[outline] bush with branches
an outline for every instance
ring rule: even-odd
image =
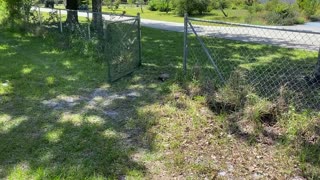
[[[172,7],[172,3],[171,0],[150,0],[148,4],[148,9],[152,11],[156,11],[159,10],[161,12],[167,12],[171,11]]]
[[[210,4],[210,0],[173,0],[173,3],[172,3],[175,10],[178,15],[183,16],[183,15],[185,12],[189,14],[190,15],[199,14],[203,14],[203,13],[208,11],[208,8]]]
[[[5,21],[6,21],[12,25],[16,23],[27,22],[29,19],[30,15],[30,11],[33,4],[34,3],[33,0],[3,0],[2,4],[6,10],[7,14],[6,13]]]
[[[303,11],[305,15],[309,18],[316,14],[317,10],[319,10],[320,8],[320,0],[298,0],[297,3],[300,9]]]
[[[286,3],[285,3],[279,0],[272,0],[268,2],[265,7],[268,12],[265,16],[265,18],[269,24],[284,25],[291,25],[299,23],[300,19],[299,18],[299,10],[297,6],[293,4],[294,5]]]
[[[226,14],[225,9],[230,7],[231,3],[230,1],[226,0],[213,0],[212,2],[212,6],[214,9],[218,9],[221,10],[221,11],[225,17],[228,17],[227,12]]]

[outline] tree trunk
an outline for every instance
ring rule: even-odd
[[[78,1],[76,0],[67,0],[66,4],[67,2],[66,8],[71,11],[67,11],[67,16],[66,23],[69,24],[73,24],[78,23],[78,12],[77,14],[78,6]]]
[[[143,3],[141,3],[145,1],[141,0],[139,1],[140,5],[141,13],[144,13],[143,8]]]
[[[103,27],[102,14],[101,15],[102,9],[102,0],[92,0],[92,4],[93,18],[93,23],[92,21],[94,29],[97,30],[98,34],[102,34]]]
[[[229,16],[225,13],[225,12],[223,8],[220,8],[220,9],[226,18],[227,17]]]

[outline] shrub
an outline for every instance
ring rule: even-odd
[[[302,9],[305,14],[309,19],[310,17],[315,15],[317,11],[320,7],[320,0],[298,0],[297,3],[300,9]]]
[[[301,23],[301,19],[299,19],[299,14],[298,9],[296,6],[281,2],[278,0],[272,0],[267,3],[265,8],[269,11],[266,15],[265,18],[269,24],[284,25],[292,25],[297,23],[300,21]]]
[[[264,10],[264,6],[261,4],[255,3],[251,6],[245,6],[245,10],[246,9],[251,13],[255,13],[260,12]]]
[[[151,11],[157,11],[158,10],[157,7],[156,0],[150,0],[148,4],[148,9]]]
[[[265,9],[268,11],[273,11],[277,6],[285,4],[283,3],[278,0],[272,0],[268,1],[265,5]]]
[[[33,1],[31,0],[3,0],[0,2],[2,7],[3,8],[4,8],[7,14],[3,20],[6,22],[11,24],[11,26],[12,28],[14,24],[20,24],[28,21],[30,16],[30,12],[32,5]]]
[[[224,15],[226,17],[228,16],[224,10],[225,9],[230,7],[230,2],[226,0],[215,0],[213,1],[212,2],[212,6],[214,9],[218,9],[221,10],[221,11]]]
[[[230,3],[230,7],[233,9],[240,9],[244,7],[245,3],[243,0],[233,0],[229,1]]]
[[[171,1],[169,0],[158,0],[157,7],[158,10],[162,12],[167,12],[171,11]]]
[[[105,2],[108,8],[112,10],[118,9],[120,5],[121,1],[122,0],[114,0],[116,1],[110,0],[106,0],[106,2]]]
[[[309,17],[310,20],[316,22],[316,21],[320,21],[320,15],[313,15]]]
[[[245,4],[248,6],[251,6],[255,4],[256,2],[256,0],[245,0]]]
[[[1,1],[0,2],[0,23],[2,21],[6,14],[6,7],[5,9],[6,5],[5,2]]]
[[[226,0],[215,0],[213,1],[212,2],[212,7],[215,9],[219,9],[223,8],[221,9],[229,8],[231,6],[230,1]]]
[[[114,1],[115,10],[116,9],[118,9],[121,3],[121,0],[118,0]]]
[[[161,12],[167,12],[171,11],[171,6],[172,8],[171,1],[172,0],[151,0],[150,2],[149,0],[148,6],[149,4],[148,8],[149,10],[154,11],[159,10]]]
[[[175,9],[177,14],[181,16],[183,16],[185,12],[189,14],[189,15],[198,14],[202,14],[207,11],[208,11],[208,7],[210,4],[210,0],[174,0],[173,2],[173,6]]]

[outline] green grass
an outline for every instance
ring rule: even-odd
[[[233,180],[240,177],[251,178],[256,174],[264,174],[266,178],[285,178],[300,175],[311,178],[319,176],[319,142],[308,142],[309,137],[318,137],[319,120],[308,112],[300,113],[291,109],[279,119],[277,124],[272,130],[276,137],[271,144],[266,144],[262,132],[247,132],[247,134],[236,132],[243,127],[256,127],[256,120],[244,119],[255,112],[246,111],[246,116],[241,116],[241,111],[234,114],[218,113],[208,103],[216,87],[203,81],[206,76],[212,79],[210,66],[204,58],[200,61],[204,71],[197,73],[190,64],[197,65],[196,60],[190,59],[188,77],[184,77],[182,71],[182,48],[183,34],[179,33],[143,28],[143,66],[132,74],[112,84],[107,83],[107,66],[104,62],[59,48],[59,42],[48,42],[42,38],[4,30],[0,32],[0,178],[19,179],[115,179],[123,177],[138,179],[171,179],[175,177],[204,178],[219,178],[219,172],[227,172]],[[297,65],[311,61],[315,53],[263,45],[216,39],[209,48],[215,50],[233,65],[245,68],[256,74],[263,72],[266,67],[280,68],[279,60],[286,56],[285,61],[291,65]],[[48,106],[44,103],[51,100],[64,100],[67,105],[70,98],[79,99],[79,103],[72,106],[65,106],[61,109]],[[162,82],[157,79],[162,72],[170,74],[169,80]],[[141,97],[131,98],[124,95],[133,91],[139,93]],[[197,52],[199,47],[193,38],[190,46]],[[109,111],[120,113],[114,117],[105,114]],[[253,51],[256,59],[244,58]],[[257,98],[256,103],[267,104],[263,98]],[[220,92],[230,96],[229,90],[222,90]],[[106,92],[99,95],[97,89]],[[113,99],[108,104],[103,100]],[[234,101],[232,96],[229,101]]]
[[[146,6],[143,7],[143,11],[142,13],[140,7],[138,7],[132,6],[134,7],[126,6],[120,6],[118,10],[112,11],[113,10],[106,8],[108,7],[103,7],[103,12],[115,13],[120,14],[124,11],[129,15],[137,15],[137,13],[140,13],[142,18],[148,19],[165,21],[182,23],[184,18],[177,15],[173,12],[165,13],[167,12],[152,11],[148,10]],[[202,18],[210,20],[220,20],[236,22],[244,22],[245,17],[249,14],[247,10],[232,10],[230,9],[225,11],[230,15],[228,17],[224,17],[222,13],[218,10],[213,10],[209,13],[202,15],[193,16],[193,17]]]
[[[156,11],[152,11],[148,10],[147,6],[143,6],[143,12],[141,12],[141,8],[134,5],[120,5],[119,9],[113,10],[112,10],[106,7],[108,6],[103,6],[102,9],[103,12],[121,14],[125,11],[127,15],[137,16],[137,13],[140,13],[142,18],[147,19],[165,21],[182,23],[183,21],[183,17],[181,17],[175,14],[175,12],[168,12],[170,13]],[[228,17],[224,17],[224,16],[220,10],[213,10],[209,13],[207,13],[203,15],[197,15],[192,17],[194,17],[201,18],[209,20],[220,20],[225,21],[238,22],[242,23],[246,22],[246,18],[249,14],[248,10],[240,9],[239,10],[227,9],[226,12],[228,15]],[[66,8],[62,5],[59,5],[54,7],[60,9],[64,9]],[[252,22],[255,23],[264,23],[259,21],[260,22]]]
[[[208,20],[217,20],[229,22],[244,23],[262,25],[270,25],[264,17],[268,15],[268,11],[264,10],[259,11],[255,12],[251,12],[247,9],[238,7],[240,8],[235,9],[231,8],[224,10],[228,16],[226,18],[220,10],[214,9],[209,12],[207,12],[202,15],[194,15],[190,17],[200,18]],[[102,12],[108,13],[123,14],[124,11],[127,15],[136,16],[139,12],[142,18],[147,19],[163,21],[183,23],[183,17],[179,16],[173,11],[168,12],[152,11],[149,10],[147,5],[144,5],[141,11],[141,7],[136,7],[135,5],[131,5],[121,4],[118,9],[111,9],[106,6],[102,6]],[[307,19],[301,14],[297,20],[296,20],[295,24],[303,24]],[[65,5],[56,5],[55,8],[60,9],[65,9]],[[276,23],[271,25],[277,25]]]

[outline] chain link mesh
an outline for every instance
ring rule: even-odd
[[[243,24],[229,23],[192,18],[188,18],[188,62],[188,66],[191,71],[194,78],[212,86],[215,90],[215,101],[223,101],[227,104],[235,104],[236,107],[242,107],[253,101],[260,101],[260,104],[280,104],[284,107],[292,107],[299,110],[310,109],[320,111],[320,51],[318,55],[320,44],[320,32],[303,31],[272,27],[256,26]]]
[[[55,36],[60,42],[61,48],[66,49],[71,49],[73,52],[98,59],[104,60],[108,65],[108,77],[111,82],[116,80],[132,72],[140,65],[141,61],[140,53],[141,49],[140,42],[140,16],[131,16],[111,14],[100,13],[84,11],[54,9],[34,7],[31,11],[28,23],[31,26],[43,36]]]

